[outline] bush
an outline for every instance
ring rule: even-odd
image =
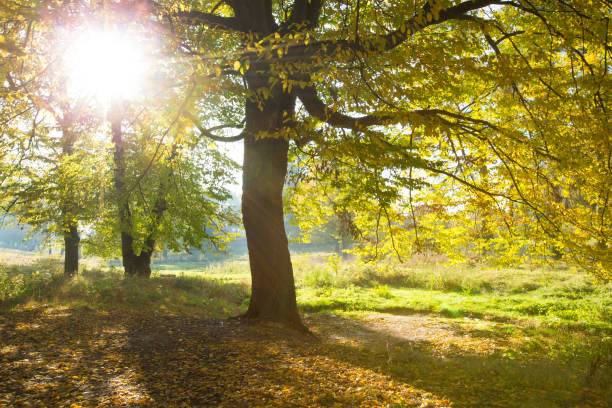
[[[309,273],[304,276],[303,281],[306,286],[316,288],[329,288],[334,287],[334,278],[331,272],[323,269],[316,268]]]
[[[374,288],[374,293],[378,296],[384,298],[389,299],[393,297],[393,295],[387,285],[379,285]]]
[[[29,265],[19,266],[0,266],[0,306],[10,307],[27,299],[33,298],[39,300],[44,298],[46,293],[54,288],[59,286],[63,281],[63,276],[61,273],[61,264],[54,260],[41,260]]]

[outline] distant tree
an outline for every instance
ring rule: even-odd
[[[5,127],[3,136],[7,144],[2,162],[8,167],[3,175],[5,191],[5,210],[14,213],[20,223],[29,225],[42,232],[61,237],[64,242],[64,275],[73,276],[78,272],[80,235],[79,222],[91,220],[97,199],[98,176],[103,173],[105,162],[100,157],[101,145],[91,138],[97,124],[80,99],[72,100],[68,94],[67,78],[60,73],[61,58],[66,46],[50,30],[50,21],[35,23],[16,12],[15,20],[9,20],[4,26],[5,31],[14,35],[13,47],[9,51],[4,74],[5,111],[2,115]],[[14,113],[16,106],[21,111]]]
[[[341,189],[336,177],[331,180],[325,178],[318,172],[307,177],[306,166],[298,166],[299,170],[289,176],[290,181],[285,190],[285,206],[290,216],[289,220],[291,224],[297,227],[295,238],[298,242],[323,245],[333,248],[339,256],[345,258],[349,255],[348,251],[355,240],[363,237],[363,233],[355,223],[355,212],[348,193],[348,189]]]
[[[209,143],[202,144],[189,128],[194,126],[183,118],[185,108],[193,103],[193,84],[173,83],[173,78],[183,72],[181,64],[165,54],[163,40],[156,51],[155,86],[131,104],[123,104],[116,98],[109,111],[90,95],[70,93],[66,57],[72,36],[97,21],[103,20],[107,26],[133,24],[143,28],[148,22],[116,14],[124,5],[118,2],[107,9],[86,1],[52,3],[40,8],[37,1],[7,7],[0,15],[4,30],[0,39],[8,56],[3,72],[5,101],[3,105],[7,134],[1,139],[10,150],[1,157],[2,183],[7,189],[1,203],[21,221],[47,233],[62,236],[65,243],[65,274],[72,276],[77,271],[80,237],[79,226],[88,233],[84,240],[88,252],[109,256],[121,254],[127,276],[149,277],[151,258],[156,246],[164,245],[175,250],[201,247],[206,244],[222,246],[228,236],[226,226],[235,223],[235,214],[224,204],[230,197],[227,188],[236,165]]]
[[[151,259],[156,249],[162,247],[175,251],[202,248],[208,244],[220,249],[232,235],[227,232],[227,227],[238,222],[232,208],[228,205],[231,195],[227,187],[232,184],[236,165],[211,143],[202,143],[185,125],[184,121],[176,120],[181,115],[176,109],[166,112],[149,108],[146,113],[140,112],[139,119],[125,127],[126,120],[113,120],[112,137],[114,154],[113,163],[114,169],[112,194],[106,201],[106,207],[93,227],[95,234],[87,241],[88,251],[109,257],[120,253],[126,276],[149,277],[151,273]],[[121,114],[130,111],[124,108]],[[120,115],[118,111],[110,115]]]

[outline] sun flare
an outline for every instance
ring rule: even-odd
[[[143,41],[128,32],[94,29],[89,29],[73,34],[64,56],[64,63],[67,75],[68,91],[75,98],[90,98],[107,107],[114,100],[127,100],[135,98],[143,89],[150,62],[145,51],[146,47]]]

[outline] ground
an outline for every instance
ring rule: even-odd
[[[111,272],[89,272],[68,283],[34,271],[17,275],[9,270],[13,294],[3,293],[0,316],[0,406],[259,406],[528,407],[611,406],[610,328],[608,288],[586,291],[571,273],[572,296],[581,307],[572,309],[580,319],[562,309],[567,296],[552,307],[546,293],[566,293],[552,284],[535,289],[527,302],[525,292],[496,297],[494,292],[476,294],[425,287],[419,288],[318,284],[298,270],[300,305],[313,337],[272,324],[257,324],[226,318],[243,310],[248,289],[240,284],[244,276],[239,264],[226,264],[215,269],[189,268],[194,274],[206,274],[208,278],[185,276],[175,267],[157,267],[162,272],[148,282],[124,281]],[[515,295],[522,299],[517,310],[510,308]],[[451,280],[450,272],[444,277],[447,286]],[[533,314],[533,310],[546,310],[546,314]],[[498,307],[491,307],[492,298],[497,299]],[[338,280],[343,271],[331,273]],[[19,286],[16,277],[29,284]],[[570,316],[565,323],[557,316]],[[510,286],[524,286],[518,280]]]
[[[436,406],[449,405],[443,399],[372,370],[339,359],[326,344],[274,326],[256,326],[239,322],[169,316],[131,316],[101,315],[89,310],[44,309],[29,311],[14,315],[14,320],[3,321],[3,344],[20,344],[3,348],[3,378],[11,379],[3,387],[3,402],[10,405],[72,403],[85,406],[127,406],[138,405],[177,406],[263,406],[362,405],[379,406],[388,402],[408,406],[422,406],[424,402]]]

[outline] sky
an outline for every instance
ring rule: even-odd
[[[219,149],[224,152],[233,160],[241,166],[243,163],[243,159],[244,145],[242,141],[226,143],[218,143]],[[242,193],[242,176],[241,172],[236,172],[236,183],[231,186],[228,186],[230,191],[236,196],[240,197]]]

